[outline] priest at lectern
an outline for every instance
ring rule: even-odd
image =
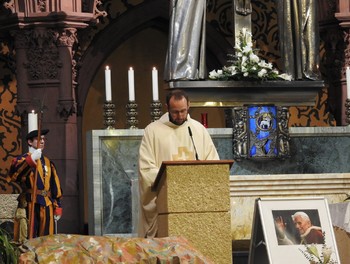
[[[166,105],[168,112],[163,115],[160,119],[148,125],[145,129],[139,151],[139,173],[140,195],[140,213],[139,236],[144,237],[155,237],[158,229],[157,220],[156,193],[151,191],[151,189],[163,161],[190,160],[219,160],[219,156],[212,140],[206,128],[199,122],[191,118],[188,112],[190,104],[187,94],[181,90],[177,89],[169,92],[166,98]]]

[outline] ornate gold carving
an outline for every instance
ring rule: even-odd
[[[2,147],[0,157],[0,175],[4,177],[7,173],[13,157],[18,156],[21,152],[21,141],[19,136],[21,129],[21,119],[16,113],[15,106],[16,108],[16,95],[17,91],[16,86],[16,82],[10,79],[9,78],[10,74],[7,69],[3,69],[1,79],[2,85],[0,85],[0,95],[2,107],[0,111],[0,124],[2,124],[0,127],[0,143]],[[8,184],[4,179],[2,181],[0,178],[0,193],[18,193],[20,192],[7,191],[10,185],[12,190],[17,190],[19,187],[12,184]],[[3,77],[6,73],[8,76]]]
[[[319,94],[316,99],[316,103],[314,107],[290,107],[289,110],[290,115],[289,122],[289,127],[305,127],[328,126],[336,126],[336,122],[333,115],[329,112],[328,108],[328,87],[322,90]]]

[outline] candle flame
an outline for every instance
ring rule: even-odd
[[[129,70],[133,70],[133,67],[130,67]]]
[[[107,65],[105,69],[108,70],[109,70],[109,66]]]

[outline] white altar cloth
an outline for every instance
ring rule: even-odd
[[[349,233],[350,233],[350,202],[341,202],[343,203],[339,203],[329,204],[329,206],[330,214],[333,226],[337,226],[337,227],[341,228]]]

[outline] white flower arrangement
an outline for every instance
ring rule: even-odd
[[[327,247],[325,241],[324,242],[322,246],[321,253],[319,253],[316,244],[312,244],[308,245],[309,244],[304,244],[304,245],[306,249],[305,250],[299,249],[305,257],[309,260],[310,264],[337,264],[337,262],[333,260],[332,259],[332,254],[333,252],[331,247]],[[325,233],[323,233],[323,236],[324,240],[325,240]]]
[[[293,79],[290,75],[283,73],[281,74],[275,69],[271,63],[269,63],[262,59],[257,55],[258,51],[257,49],[253,49],[252,35],[246,28],[242,28],[235,47],[235,54],[229,54],[227,55],[233,59],[228,61],[232,64],[228,66],[224,66],[221,70],[214,70],[209,73],[209,78],[215,80],[241,80],[245,79],[254,80],[276,80],[278,79],[290,81]]]

